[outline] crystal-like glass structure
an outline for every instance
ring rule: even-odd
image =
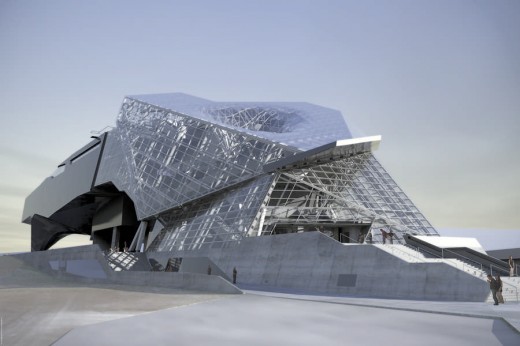
[[[316,230],[327,232],[362,225],[365,230],[356,235],[356,241],[382,242],[380,229],[395,234],[394,241],[401,242],[403,233],[437,234],[435,230],[374,157],[371,152],[378,139],[356,141],[352,136],[341,114],[337,111],[305,103],[233,103],[213,102],[182,94],[128,96],[123,103],[116,127],[108,135],[95,184],[111,182],[121,191],[125,191],[134,202],[138,219],[157,219],[163,227],[148,248],[152,251],[187,250],[208,247],[220,247],[244,237]]]
[[[354,138],[341,113],[335,110],[303,102],[215,102],[179,93],[169,94],[129,96],[123,102],[115,128],[102,134],[59,165],[57,173],[47,179],[26,200],[23,221],[32,224],[32,250],[45,250],[60,238],[71,233],[91,234],[94,241],[105,246],[141,248],[145,245],[149,251],[195,250],[225,247],[246,237],[268,236],[275,234],[320,231],[342,242],[383,242],[390,233],[392,241],[402,242],[405,233],[436,235],[436,231],[397,185],[372,154],[379,144],[380,136]]]

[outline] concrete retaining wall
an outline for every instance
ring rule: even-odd
[[[196,273],[180,272],[124,271],[115,272],[108,266],[103,253],[97,245],[59,249],[13,255],[13,257],[20,259],[31,266],[56,277],[76,282],[102,284],[116,284],[134,286],[162,287],[228,294],[239,294],[243,292],[220,276]]]
[[[153,258],[163,264],[171,257],[208,257],[225,272],[230,276],[234,266],[238,271],[238,284],[263,289],[284,289],[315,293],[403,299],[461,301],[485,301],[490,292],[486,282],[444,263],[408,263],[372,245],[344,245],[318,232],[301,233],[247,238],[226,248],[191,251],[181,251],[148,253],[149,258]]]
[[[238,284],[247,287],[260,289],[289,290],[311,293],[404,299],[462,301],[485,301],[489,294],[488,284],[484,281],[444,263],[409,263],[371,245],[344,245],[318,232],[301,233],[247,238],[239,242],[230,244],[223,248],[192,251],[148,252],[147,255],[165,265],[169,257],[183,257],[188,265],[190,259],[200,264],[201,270],[207,267],[206,262],[200,259],[209,258],[208,263],[214,263],[213,272],[231,277],[234,266],[238,271]],[[127,271],[115,272],[109,268],[103,254],[97,245],[52,250],[14,255],[29,264],[47,273],[84,282],[107,283],[180,288],[225,293],[240,293],[237,288],[219,276],[188,272],[169,273],[141,271]]]

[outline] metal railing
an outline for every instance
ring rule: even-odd
[[[504,285],[506,285],[511,287],[515,290],[513,291],[516,299],[517,304],[519,302],[518,289],[517,287],[513,285],[503,281],[504,280],[501,280],[502,284],[502,294],[504,291]]]
[[[401,253],[409,257],[415,258],[419,260],[423,263],[426,263],[427,261],[425,257],[418,256],[405,251],[404,251],[396,246],[385,246],[384,249],[390,249],[391,252],[394,253],[394,251],[400,253]],[[395,245],[393,244],[387,244],[390,245]],[[402,245],[400,244],[394,244],[397,245]],[[411,249],[414,251],[417,251],[413,249]]]
[[[342,233],[339,233],[340,242],[343,243],[350,243],[361,244],[363,243],[358,241]],[[345,242],[343,241],[345,238],[350,241]]]
[[[444,256],[444,254],[445,252],[454,254],[457,257],[448,257],[450,258],[454,258],[456,259],[463,258],[466,260],[475,264],[477,264],[477,268],[476,266],[477,270],[479,265],[482,272],[484,272],[484,269],[483,264],[477,261],[471,259],[455,252],[447,249],[442,248],[441,251],[442,258],[448,258]],[[465,262],[461,260],[461,262],[462,262],[464,263]]]
[[[502,276],[509,276],[510,273],[509,270],[504,269],[492,264],[491,263],[489,267],[490,269],[490,274],[493,276],[498,275],[496,274],[498,271],[498,274],[503,275],[499,272],[505,273],[507,274]],[[493,268],[495,268],[495,275],[493,272]]]
[[[465,257],[450,250],[442,249],[440,250],[446,250],[446,252],[450,252],[458,256],[466,259],[476,264],[476,267],[468,264],[461,260],[457,258],[451,257],[444,257],[444,251],[441,251],[441,256],[435,253],[422,248],[411,246],[413,245],[406,244],[405,246],[413,249],[414,251],[427,253],[437,258],[442,259],[451,263],[458,269],[460,264],[462,265],[462,270],[467,272],[474,271],[475,276],[481,277],[485,276],[486,273],[483,267],[482,263],[480,263]],[[478,276],[476,270],[481,270]]]
[[[518,276],[520,265],[515,265],[514,267],[513,276]]]

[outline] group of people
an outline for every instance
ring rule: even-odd
[[[382,234],[383,244],[387,244],[386,243],[388,240],[389,244],[393,244],[393,240],[394,234],[390,229],[390,231],[386,231],[380,228],[381,236]]]
[[[497,274],[494,278],[491,274],[487,274],[487,282],[489,283],[491,292],[492,292],[492,296],[494,301],[494,305],[499,305],[499,303],[504,303],[504,299],[502,293],[503,284],[499,274]],[[509,269],[509,273],[510,277],[515,276],[515,264],[512,256],[510,256],[508,261]]]
[[[490,288],[494,302],[494,305],[499,305],[499,303],[504,303],[504,299],[502,295],[502,291],[503,285],[501,278],[500,280],[500,275],[497,274],[495,278],[490,274],[487,275],[487,280],[490,286]]]

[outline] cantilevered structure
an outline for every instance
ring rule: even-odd
[[[31,224],[31,254],[21,256],[32,264],[51,273],[72,275],[122,284],[133,283],[186,287],[193,284],[223,288],[236,270],[242,286],[393,298],[483,301],[489,296],[483,265],[499,268],[501,262],[473,249],[461,248],[455,259],[435,258],[449,253],[427,240],[440,238],[436,231],[372,154],[382,140],[380,136],[354,138],[340,111],[306,103],[282,102],[215,102],[179,93],[157,95],[130,96],[124,99],[115,127],[92,138],[89,143],[58,165],[57,170],[26,198],[22,221]],[[74,233],[90,235],[93,245],[79,249],[47,250],[62,237]],[[151,267],[179,271],[178,275],[149,272]],[[422,253],[401,245],[405,243],[425,249]],[[212,269],[213,276],[206,275],[206,268]]]
[[[123,247],[125,243],[133,249],[152,251],[194,250],[221,247],[248,237],[312,231],[320,231],[342,242],[383,242],[383,234],[393,234],[393,242],[402,243],[404,234],[437,235],[436,231],[372,154],[381,140],[380,136],[353,138],[341,112],[309,103],[283,102],[214,102],[180,93],[170,94],[131,96],[124,99],[116,127],[100,135],[60,164],[56,172],[48,178],[27,198],[22,221],[32,224],[32,251],[47,249],[62,237],[70,233],[90,234],[94,243],[104,247]]]

